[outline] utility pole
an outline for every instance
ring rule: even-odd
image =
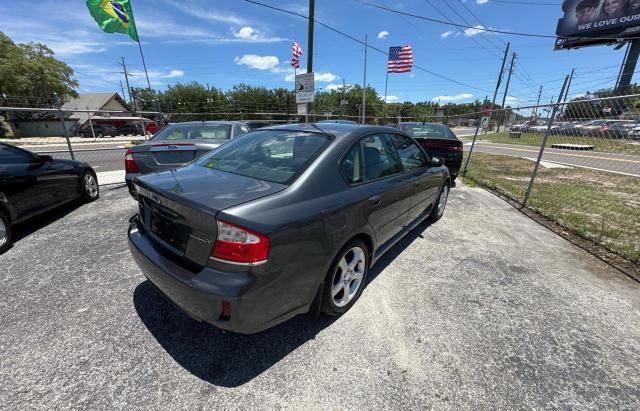
[[[510,42],[507,42],[503,58],[499,75],[494,93],[487,123],[487,128],[490,126],[491,122],[492,113],[494,109],[496,97],[500,86],[504,70],[508,53],[510,46]],[[486,135],[486,128],[485,133]]]
[[[570,75],[565,92],[563,100],[563,102],[566,102],[568,96],[569,88],[571,84],[572,79],[574,74],[575,68],[571,71]]]
[[[130,102],[133,106],[134,111],[138,111],[138,106],[134,95],[131,90],[128,78],[128,73],[125,62],[124,57],[121,57],[122,61],[123,72],[125,79]],[[142,115],[140,115],[140,125],[141,129],[140,131],[146,139],[146,133],[144,121]]]
[[[364,126],[365,123],[366,107],[366,82],[367,60],[367,47],[368,49],[367,40],[367,36],[365,33],[365,41],[364,46],[365,44],[364,53],[364,71],[362,91],[362,117],[361,122]]]
[[[315,0],[309,0],[308,32],[308,36],[307,49],[308,53],[307,60],[307,73],[313,73],[313,45],[314,41],[315,5]],[[312,105],[311,103],[307,103],[307,110],[306,121],[309,122]],[[314,93],[315,91],[315,84],[314,86]]]
[[[539,105],[542,92],[543,88],[542,84],[539,89],[539,91],[536,104],[533,111],[532,116],[534,119],[535,121],[537,117],[537,110]]]
[[[507,123],[506,122],[506,119],[504,119],[505,114],[506,116],[505,104],[508,91],[510,82],[510,80],[516,57],[517,53],[513,52],[508,75],[506,83],[501,106],[503,111],[503,122]],[[499,132],[500,124],[498,123],[496,132]]]
[[[119,80],[122,94],[122,97],[126,102],[127,98],[127,97],[124,91],[124,89],[123,85],[122,80]]]
[[[122,56],[122,60],[121,64],[123,68],[123,71],[119,73],[124,74],[128,93],[129,95],[129,99],[132,103],[135,110],[139,109],[138,108],[135,99],[132,94],[128,78],[128,73],[124,59]]]

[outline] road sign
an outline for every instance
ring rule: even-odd
[[[482,116],[484,117],[488,117],[490,113],[490,106],[486,104],[483,107]]]
[[[483,129],[487,129],[488,127],[489,121],[489,117],[487,116],[483,116],[481,119],[481,126]]]
[[[307,104],[305,103],[301,103],[303,104],[297,104],[297,113],[300,115],[306,115],[307,113]]]
[[[310,103],[314,102],[315,93],[314,92],[314,73],[304,73],[302,74],[296,75],[295,81],[296,91],[296,103]]]

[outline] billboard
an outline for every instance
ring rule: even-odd
[[[562,5],[564,16],[558,20],[556,32],[557,39],[555,49],[613,43],[618,39],[633,36],[637,36],[640,32],[640,0],[565,0]]]

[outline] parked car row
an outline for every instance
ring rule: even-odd
[[[557,135],[576,136],[599,137],[622,138],[640,138],[640,122],[632,120],[606,119],[596,119],[598,120],[580,121],[558,121],[553,123],[550,129],[551,134]],[[527,122],[519,124],[515,124],[510,127],[510,131],[516,131],[534,133],[545,133],[549,125],[545,122],[538,121],[536,122]]]

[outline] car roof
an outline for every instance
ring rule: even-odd
[[[354,132],[359,135],[366,134],[372,132],[383,132],[404,133],[394,127],[379,126],[338,123],[297,123],[293,124],[273,126],[261,129],[259,130],[267,130],[271,129],[313,132],[323,132],[334,136],[337,138],[353,134]]]
[[[400,122],[399,125],[432,125],[446,127],[446,126],[447,125],[438,123],[422,122]]]
[[[223,124],[230,125],[237,124],[241,124],[245,123],[241,121],[225,120],[217,120],[215,121],[198,121],[180,122],[170,123],[167,125],[210,125]]]

